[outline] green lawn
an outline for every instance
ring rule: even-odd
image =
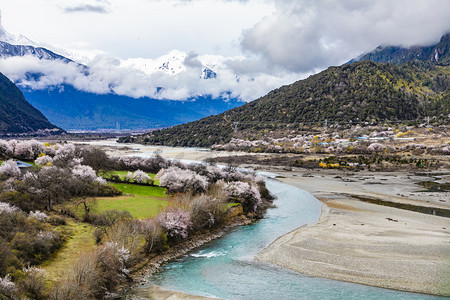
[[[128,171],[107,171],[103,176],[103,178],[108,179],[113,175],[118,175],[122,181],[125,177],[127,175]],[[159,185],[159,180],[156,180],[155,179],[156,174],[150,173],[146,173],[154,180],[155,180],[154,182],[155,185]]]
[[[91,211],[94,213],[100,213],[107,210],[129,211],[134,218],[146,219],[155,216],[168,205],[168,200],[170,200],[170,196],[166,195],[166,189],[161,187],[147,186],[143,186],[131,184],[113,183],[112,185],[127,195],[116,197],[101,197],[95,198],[95,204]],[[84,210],[82,205],[75,208],[77,215],[81,218],[84,214]]]
[[[145,219],[150,218],[156,216],[159,212],[164,210],[169,203],[166,199],[147,196],[138,195],[136,196],[127,196],[113,197],[97,198],[96,205],[92,212],[99,213],[103,211],[112,209],[120,211],[124,210],[129,211],[131,215],[135,218]]]
[[[144,196],[159,197],[167,197],[166,192],[166,188],[160,187],[148,186],[144,186],[125,183],[113,183],[112,185],[118,189],[119,190],[126,194],[131,194]]]

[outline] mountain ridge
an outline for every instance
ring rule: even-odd
[[[44,115],[31,105],[25,98],[21,92],[7,77],[0,73],[0,135],[17,134],[28,134],[39,133],[43,134],[48,133],[52,133],[62,132],[59,128],[49,122]]]
[[[196,146],[207,147],[229,141],[233,137],[236,126],[240,133],[253,131],[258,132],[275,128],[313,123],[317,125],[323,125],[326,119],[329,124],[357,124],[363,122],[374,123],[388,121],[418,120],[418,118],[433,117],[447,123],[450,112],[450,66],[442,66],[425,62],[415,61],[399,66],[392,64],[383,64],[370,61],[362,61],[337,67],[333,67],[292,84],[281,87],[256,100],[218,115],[205,118],[197,121],[150,133],[139,137],[120,138],[120,141],[171,146]]]
[[[450,64],[450,32],[443,35],[438,43],[430,46],[420,47],[422,46],[412,46],[408,48],[397,46],[388,45],[386,46],[379,46],[372,51],[364,54],[357,58],[351,60],[347,63],[351,63],[369,60],[374,62],[383,63],[393,63],[398,65],[413,60],[426,61],[446,65]]]

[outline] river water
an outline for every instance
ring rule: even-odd
[[[258,252],[282,235],[301,226],[317,222],[320,215],[321,203],[308,193],[295,187],[280,182],[274,179],[267,179],[267,186],[272,193],[278,197],[275,203],[276,207],[268,210],[265,218],[254,224],[237,228],[223,237],[208,244],[208,245],[162,267],[158,273],[147,279],[147,283],[135,289],[145,289],[152,285],[158,285],[166,289],[175,290],[191,294],[229,299],[363,299],[439,299],[440,297],[396,291],[308,276],[263,263],[257,262],[254,259]]]

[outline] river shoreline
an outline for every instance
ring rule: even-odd
[[[281,237],[259,253],[257,260],[275,264],[308,275],[404,291],[445,296],[450,296],[450,219],[443,217],[359,201],[358,196],[370,197],[378,200],[381,204],[386,201],[402,204],[408,203],[425,207],[450,208],[448,193],[439,193],[417,192],[420,188],[414,183],[424,178],[412,178],[413,174],[391,173],[386,174],[374,173],[364,173],[348,176],[337,175],[334,171],[303,171],[293,172],[279,172],[282,182],[296,186],[309,192],[324,204],[320,221],[314,225],[299,228]],[[377,177],[377,184],[365,184],[369,176]]]
[[[278,180],[309,192],[324,204],[320,221],[316,225],[302,227],[282,236],[259,254],[257,260],[275,264],[304,274],[398,290],[437,295],[450,295],[450,219],[401,209],[368,203],[358,200],[364,198],[376,199],[380,205],[387,201],[399,204],[450,210],[450,192],[438,193],[423,192],[416,183],[431,178],[410,172],[359,172],[355,173],[336,170],[310,170],[295,168],[288,171],[281,167],[254,165],[239,165],[250,170],[266,171],[279,174]],[[230,154],[230,153],[181,148],[164,150],[161,155],[166,158],[198,160]],[[127,149],[128,154],[141,156],[158,147],[142,146],[138,149]],[[108,146],[110,155],[123,155],[123,149]],[[443,175],[440,181],[449,182],[450,174]]]

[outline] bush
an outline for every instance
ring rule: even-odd
[[[18,299],[18,290],[15,284],[11,281],[11,277],[7,275],[4,278],[0,277],[0,299]]]
[[[200,195],[200,196],[193,198],[190,204],[191,208],[191,216],[192,226],[194,230],[200,230],[214,227],[222,222],[225,211],[226,204],[224,200],[225,199],[215,198],[205,195]]]
[[[55,284],[52,290],[50,297],[51,300],[84,300],[95,299],[93,295],[90,290],[83,286],[79,286],[76,281],[72,280],[66,280]]]
[[[105,293],[104,287],[104,283],[105,279],[101,277],[100,271],[97,267],[96,253],[84,253],[84,254],[79,256],[79,257],[72,267],[69,279],[70,285],[74,285],[74,289],[77,286],[81,294],[85,294],[87,299],[94,298],[95,296],[99,296]],[[72,292],[70,289],[66,290],[62,289],[59,285],[58,291],[54,296]]]
[[[204,176],[200,175],[193,171],[189,170],[184,170],[177,167],[169,167],[171,168],[161,170],[157,175],[160,180],[160,185],[167,188],[169,192],[176,193],[181,193],[190,191],[194,194],[205,192],[207,189],[209,184],[208,179]]]
[[[137,183],[147,183],[151,180],[150,176],[146,173],[140,170],[138,170],[133,173],[133,181]]]
[[[23,277],[18,280],[18,285],[21,292],[27,297],[31,299],[48,299],[48,292],[45,285],[44,272],[46,272],[42,269],[33,267],[23,269]]]
[[[141,222],[137,220],[131,219],[124,219],[112,225],[112,227],[108,229],[108,240],[128,249],[130,253],[130,257],[129,261],[133,263],[141,258],[141,244],[143,236],[142,231]]]
[[[164,212],[158,215],[158,221],[160,225],[163,229],[170,241],[175,242],[179,240],[187,238],[190,230],[192,226],[192,222],[190,220],[190,212],[179,208],[177,209],[173,207]]]
[[[148,254],[152,252],[159,253],[164,251],[168,249],[168,242],[167,237],[164,233],[162,228],[156,219],[149,219],[141,221],[141,229],[145,240],[144,251]]]
[[[229,193],[231,202],[237,202],[241,203],[244,211],[244,213],[256,213],[258,206],[262,203],[261,196],[259,192],[258,188],[251,184],[246,182],[236,181],[237,182],[226,183],[220,182]]]
[[[10,160],[3,162],[0,167],[0,173],[1,177],[5,179],[8,178],[16,178],[20,176],[21,174],[19,167],[18,167],[16,162],[13,160]]]

